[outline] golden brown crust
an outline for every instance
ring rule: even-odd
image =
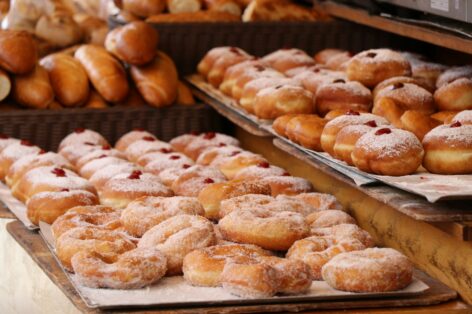
[[[166,4],[166,0],[122,0],[122,8],[127,11],[139,17],[148,17],[153,15],[158,14],[164,11]]]
[[[177,90],[177,96],[176,103],[179,105],[188,106],[192,106],[196,104],[196,102],[191,90],[188,85],[183,82],[179,80]]]
[[[388,86],[378,91],[374,100],[374,106],[380,99],[384,98],[388,98],[391,100],[403,110],[419,110],[429,114],[433,113],[436,109],[434,101],[433,96],[430,92],[423,88],[417,85],[408,83],[402,83],[400,82],[395,84]]]
[[[336,79],[331,83],[320,86],[317,90],[316,97],[316,105],[318,113],[322,116],[332,110],[340,109],[345,111],[352,110],[369,112],[372,106],[372,96],[370,90],[365,87],[361,84],[357,82],[347,82],[341,79]]]
[[[302,145],[304,147],[317,151],[322,151],[320,139],[321,139],[321,135],[326,124],[328,121],[316,115],[298,115],[289,120],[286,126],[286,136],[291,140]]]
[[[434,95],[434,99],[439,110],[459,111],[464,110],[472,109],[472,79],[466,78],[460,78],[452,82],[444,85],[437,89]]]
[[[177,23],[200,22],[240,22],[240,17],[230,13],[225,12],[213,11],[199,11],[197,12],[191,12],[168,14],[163,14],[153,15],[148,18],[145,22],[156,23]]]
[[[288,114],[279,117],[275,119],[272,125],[273,130],[278,134],[282,136],[287,137],[287,135],[286,131],[287,125],[292,118],[299,116],[298,114]]]
[[[26,74],[34,69],[37,59],[37,49],[34,41],[31,35],[27,31],[4,30],[0,30],[0,66],[7,71],[16,74]]]
[[[47,71],[41,66],[37,65],[33,71],[27,74],[20,75],[16,75],[14,79],[13,98],[19,103],[24,106],[37,109],[45,109],[54,100],[54,94]]]

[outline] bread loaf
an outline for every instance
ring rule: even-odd
[[[178,85],[178,93],[176,103],[180,105],[188,106],[195,105],[195,100],[192,93],[190,89],[186,84],[179,80]]]
[[[206,6],[208,10],[213,11],[225,12],[239,16],[241,16],[242,12],[242,7],[238,1],[234,0],[204,0],[205,6]]]
[[[82,40],[82,33],[80,28],[74,21],[71,16],[59,13],[60,14],[44,15],[38,20],[35,29],[35,35],[40,38],[58,47],[66,47],[77,43]]]
[[[77,23],[82,32],[84,36],[84,42],[92,44],[100,45],[104,45],[105,39],[109,30],[106,22],[97,17],[85,14],[75,14],[73,17],[75,22]]]
[[[158,32],[148,24],[142,21],[136,21],[115,29],[108,33],[105,42],[106,49],[121,60],[130,64],[137,65],[143,65],[152,61],[156,54],[158,41]]]
[[[240,21],[240,17],[226,12],[210,11],[197,11],[199,12],[168,14],[160,14],[149,17],[146,21],[152,23],[176,23],[199,22],[223,22]]]
[[[177,70],[171,58],[161,51],[158,51],[157,56],[152,63],[142,67],[134,66],[131,67],[131,75],[140,93],[149,105],[160,107],[171,105],[176,100],[178,84],[178,75]]]
[[[14,76],[14,84],[13,95],[15,100],[19,103],[30,108],[43,109],[47,108],[49,104],[53,101],[54,95],[52,87],[50,83],[47,71],[38,64],[33,71],[27,74]]]
[[[2,101],[10,94],[11,88],[11,82],[9,77],[7,73],[2,70],[0,70],[0,101]]]
[[[40,64],[47,70],[51,84],[57,99],[63,105],[67,107],[74,107],[82,105],[87,100],[89,91],[89,83],[87,75],[83,67],[78,60],[67,54],[61,53],[58,53],[47,56],[40,60]]]
[[[153,15],[158,14],[164,11],[166,4],[166,0],[122,0],[122,8],[127,11],[137,16],[142,17],[148,17]]]
[[[31,35],[25,31],[4,30],[0,30],[0,67],[9,72],[16,74],[24,74],[33,70],[37,60],[37,49],[34,41]]]
[[[201,7],[201,0],[166,0],[168,12],[173,13],[195,12],[200,11]]]
[[[127,80],[126,73],[122,65],[110,54],[103,47],[91,45],[83,45],[76,51],[75,56],[80,62],[85,69],[90,80],[97,91],[104,99],[110,102],[117,102],[126,98],[129,90],[129,86]]]

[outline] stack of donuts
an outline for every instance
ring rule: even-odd
[[[352,56],[349,52],[335,49],[322,50],[312,57],[297,49],[282,49],[258,59],[235,47],[219,47],[210,50],[198,65],[198,72],[212,85],[236,100],[240,107],[262,119],[276,119],[272,125],[276,132],[305,147],[318,151],[324,151],[364,171],[377,174],[398,176],[414,173],[422,163],[429,172],[441,174],[471,174],[472,170],[468,165],[469,156],[472,150],[469,129],[461,120],[461,116],[467,116],[472,104],[469,100],[472,92],[472,71],[470,66],[450,67],[429,61],[421,55],[384,49],[371,49]]]
[[[45,152],[29,143],[4,136],[0,138],[0,168],[11,186],[23,194],[16,194],[26,202],[29,216],[35,222],[44,221],[51,224],[57,255],[66,270],[73,272],[83,285],[96,288],[135,289],[156,283],[164,276],[183,275],[187,283],[198,286],[219,286],[236,295],[249,298],[268,297],[278,294],[303,294],[309,290],[313,280],[323,280],[336,289],[358,292],[392,291],[406,287],[412,281],[412,267],[406,257],[391,249],[372,248],[374,243],[370,235],[356,225],[354,218],[347,214],[333,196],[314,192],[311,183],[301,178],[293,177],[283,169],[271,164],[262,156],[243,150],[236,139],[226,135],[213,132],[181,135],[166,143],[144,130],[136,129],[122,136],[113,149],[104,137],[92,130],[77,129],[60,142],[58,154]],[[355,275],[345,274],[347,262],[354,266]]]

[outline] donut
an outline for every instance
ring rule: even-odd
[[[91,184],[98,190],[102,190],[107,181],[118,175],[123,174],[127,174],[129,175],[135,171],[141,170],[137,166],[131,163],[127,162],[123,163],[120,162],[116,164],[112,164],[105,166],[101,169],[94,172],[92,176],[88,179]]]
[[[199,192],[209,184],[217,183],[226,181],[225,177],[221,171],[214,167],[207,167],[196,165],[185,170],[172,184],[172,189],[176,195],[182,196],[186,196],[197,197]]]
[[[94,145],[100,146],[107,145],[109,146],[109,144],[105,138],[100,134],[92,130],[83,128],[77,128],[70,134],[65,137],[59,144],[58,151],[62,150],[66,146],[77,145],[85,143],[90,143]]]
[[[169,143],[171,145],[172,149],[178,152],[184,153],[184,149],[188,146],[188,144],[195,140],[198,137],[199,133],[195,132],[191,132],[193,133],[184,134],[176,137],[172,139]]]
[[[220,219],[220,210],[222,201],[244,195],[253,194],[270,195],[271,191],[270,186],[255,180],[236,180],[231,181],[211,184],[202,189],[198,195],[198,200],[204,209],[204,216],[209,219],[216,220]]]
[[[286,76],[290,78],[293,78],[300,74],[304,72],[311,71],[312,71],[316,69],[327,69],[327,67],[325,65],[321,64],[313,64],[315,65],[306,66],[302,66],[296,67],[286,71],[284,74]]]
[[[440,174],[468,174],[472,173],[471,153],[472,151],[472,125],[466,124],[457,121],[450,124],[438,126],[425,135],[423,142],[425,153],[423,165],[429,172]]]
[[[369,49],[355,55],[347,62],[346,71],[349,80],[357,81],[368,87],[373,87],[379,83],[389,78],[397,76],[411,76],[411,66],[407,59],[399,53],[389,49]]]
[[[34,195],[41,192],[57,192],[64,189],[73,190],[81,190],[88,191],[96,195],[96,189],[85,179],[80,177],[75,173],[67,169],[54,166],[41,166],[33,169],[27,172],[11,189],[12,195],[21,201],[25,203]]]
[[[199,74],[206,78],[208,75],[214,64],[220,57],[233,52],[238,52],[242,54],[245,52],[238,48],[234,47],[230,47],[224,46],[226,47],[217,47],[212,49],[208,51],[202,59],[197,66],[197,70]]]
[[[328,121],[330,121],[340,116],[352,113],[354,112],[352,110],[348,110],[336,109],[328,112],[323,118]],[[358,111],[356,112],[363,113],[368,113],[364,111]]]
[[[74,255],[71,260],[71,264],[77,279],[81,284],[87,287],[94,288],[125,289],[136,289],[151,285],[156,282],[164,276],[167,270],[167,261],[165,255],[155,248],[135,248],[120,255],[110,263],[108,256],[92,251],[81,251]]]
[[[102,146],[102,148],[97,150],[95,150],[83,156],[79,159],[77,160],[76,165],[78,172],[80,172],[82,167],[89,162],[99,158],[110,157],[115,157],[121,159],[126,159],[126,156],[121,152],[108,146]]]
[[[159,159],[169,157],[166,155],[173,154],[181,154],[175,152],[171,149],[168,149],[164,148],[158,151],[152,152],[145,154],[139,158],[136,162],[139,166],[144,167],[149,163]]]
[[[301,83],[304,88],[316,95],[319,88],[325,84],[331,83],[336,80],[342,80],[347,81],[346,73],[338,71],[334,71],[327,69],[314,68],[314,69],[307,71],[301,73],[294,77],[293,80]]]
[[[83,178],[89,179],[97,172],[107,167],[107,166],[114,165],[130,164],[128,161],[120,158],[114,157],[109,157],[105,155],[102,157],[96,158],[85,164],[80,168],[79,173]]]
[[[158,176],[162,183],[168,187],[171,188],[173,183],[177,180],[179,176],[183,174],[188,168],[192,167],[193,166],[189,164],[185,164],[180,167],[166,169],[160,172]]]
[[[225,73],[228,68],[234,65],[251,59],[252,57],[248,54],[240,49],[231,49],[227,52],[216,59],[208,73],[207,80],[213,87],[218,88],[222,82],[224,78]]]
[[[345,212],[341,210],[323,210],[321,211],[314,212],[306,217],[307,222],[309,223],[311,228],[323,228],[330,227],[341,224],[357,224],[354,218]]]
[[[396,127],[402,128],[401,117],[404,114],[405,110],[398,105],[393,99],[387,98],[377,98],[373,108],[372,113],[376,115],[384,118],[390,123]]]
[[[192,165],[194,164],[193,160],[189,158],[183,154],[179,153],[174,153],[170,154],[165,154],[159,158],[158,158],[153,161],[148,163],[144,168],[144,170],[150,173],[157,175],[162,171],[169,168],[173,168],[180,167],[186,164],[188,165]]]
[[[145,137],[140,140],[138,140],[130,144],[125,151],[125,154],[128,160],[135,162],[142,156],[148,153],[161,151],[163,149],[167,150],[172,149],[170,144],[157,140],[153,137]]]
[[[236,180],[256,180],[264,177],[271,176],[287,176],[291,175],[284,169],[273,165],[271,165],[267,162],[262,162],[255,165],[250,166],[242,169],[236,173],[233,179]]]
[[[229,156],[220,156],[214,159],[210,166],[217,167],[221,171],[228,180],[232,180],[236,174],[244,168],[264,162],[268,162],[263,156],[246,151],[239,153],[234,153]]]
[[[267,184],[271,187],[271,195],[275,197],[282,194],[285,195],[296,195],[302,193],[312,192],[313,188],[312,184],[307,180],[303,178],[288,176],[269,176],[261,179],[260,181]]]
[[[463,66],[451,67],[446,70],[438,77],[436,82],[436,86],[438,89],[445,85],[446,85],[458,79],[463,78],[472,78],[472,65],[465,65],[467,66]]]
[[[335,142],[333,148],[333,157],[343,161],[352,166],[354,165],[352,161],[351,155],[355,145],[358,139],[363,135],[378,127],[377,123],[373,119],[363,124],[357,125],[350,125],[346,126],[340,130],[336,136]]]
[[[434,119],[429,115],[421,111],[413,110],[406,110],[400,118],[400,125],[397,126],[410,132],[414,133],[417,138],[421,141],[427,133],[437,126],[441,124],[441,123]]]
[[[78,161],[83,157],[88,154],[98,150],[102,151],[106,149],[110,148],[110,146],[102,146],[87,142],[84,143],[65,146],[58,151],[58,153],[68,160],[72,165],[76,166]]]
[[[374,121],[379,126],[388,124],[388,121],[381,117],[372,114],[364,113],[360,113],[355,111],[351,111],[346,114],[333,119],[328,122],[325,126],[321,135],[321,139],[320,140],[322,149],[329,154],[333,156],[334,152],[333,150],[337,135],[341,129],[349,125],[357,125],[364,124],[370,121]]]
[[[87,191],[79,190],[73,190],[71,191],[66,189],[58,192],[43,192],[35,194],[34,196],[30,198],[26,205],[27,209],[27,217],[33,224],[38,225],[40,221],[51,224],[68,210],[77,206],[83,206],[98,205],[99,203],[98,197],[94,194]]]
[[[380,175],[399,176],[411,174],[415,172],[421,164],[423,160],[424,152],[423,147],[417,137],[412,133],[404,130],[388,128],[382,128],[368,132],[360,137],[356,143],[353,151],[351,155],[353,163],[356,167],[363,171]]]
[[[303,51],[299,49],[293,48],[287,49],[280,49],[265,56],[260,60],[269,66],[277,71],[284,73],[290,69],[302,66],[310,66],[315,64],[314,59],[308,55]]]
[[[461,124],[470,125],[472,124],[472,110],[465,110],[456,114],[451,120],[454,121],[460,122]]]
[[[156,137],[151,133],[143,129],[137,128],[121,136],[115,144],[115,149],[119,150],[117,151],[125,152],[129,145],[145,137]]]
[[[208,132],[199,135],[194,138],[185,146],[183,150],[177,150],[183,153],[193,160],[197,160],[200,154],[207,149],[211,147],[215,147],[225,145],[239,146],[239,141],[233,137],[224,134],[212,132]]]
[[[434,96],[434,100],[439,110],[459,111],[472,109],[472,78],[460,78],[450,83],[444,85],[440,87],[435,91]]]
[[[102,204],[119,208],[124,208],[132,201],[145,196],[162,196],[166,197],[173,196],[173,192],[169,188],[162,184],[157,176],[148,173],[144,173],[139,170],[136,170],[129,174],[118,175],[107,181],[104,185],[102,189],[100,189],[100,199]]]
[[[216,244],[216,237],[213,229],[213,225],[210,221],[203,217],[194,215],[177,215],[168,219],[153,227],[145,233],[138,243],[138,248],[152,247],[161,251],[167,258],[167,275],[176,275],[182,273],[182,266],[184,257],[189,253],[195,250],[211,246]]]
[[[62,168],[66,168],[72,171],[73,167],[65,158],[58,154],[51,152],[47,152],[41,151],[37,154],[30,154],[20,158],[13,163],[10,167],[6,175],[5,180],[9,187],[13,187],[17,183],[20,178],[30,170],[38,167],[45,166],[56,166]]]
[[[326,66],[328,68],[332,70],[334,70],[345,71],[347,68],[347,64],[350,60],[352,58],[352,54],[349,52],[345,52],[334,56],[327,61]]]
[[[437,121],[442,124],[446,124],[450,123],[454,121],[459,121],[464,124],[469,124],[469,119],[465,119],[465,116],[462,122],[461,120],[460,120],[455,117],[460,113],[456,111],[439,111],[429,116],[433,119]],[[463,111],[462,112],[466,115],[468,115],[467,112],[470,112],[467,110]],[[472,118],[470,120],[472,123]]]
[[[156,225],[171,217],[182,214],[195,215],[204,215],[204,210],[196,198],[188,197],[182,197],[178,196],[174,197],[151,197],[142,197],[128,204],[128,206],[121,212],[121,221],[126,231],[130,234],[136,237],[142,237],[144,233]]]
[[[434,92],[435,88],[435,87],[431,88],[431,86],[423,80],[419,78],[404,76],[396,76],[398,77],[393,77],[385,80],[376,85],[372,92],[372,95],[374,99],[375,99],[379,91],[380,91],[390,86],[401,83],[404,84],[411,84],[419,86],[427,90],[432,93]]]
[[[249,60],[241,62],[229,67],[224,74],[223,80],[218,89],[225,94],[231,97],[232,95],[232,90],[235,83],[238,78],[248,69],[252,70],[259,67],[263,69],[267,68],[260,60],[256,59],[249,59]]]
[[[22,140],[11,144],[4,148],[0,154],[0,180],[4,181],[7,174],[8,174],[9,170],[13,163],[17,161],[23,157],[30,155],[37,155],[44,152],[39,147],[35,146],[28,141]]]
[[[273,119],[286,114],[305,114],[313,113],[315,110],[314,95],[310,92],[301,87],[288,85],[278,85],[263,89],[256,94],[253,105],[254,113],[258,118],[265,119]]]
[[[316,63],[327,64],[330,59],[337,56],[342,55],[349,53],[348,51],[334,48],[327,48],[317,52],[314,56],[314,59]]]
[[[324,265],[335,256],[341,253],[365,249],[365,246],[361,242],[356,239],[350,239],[344,238],[340,239],[329,236],[323,237],[314,236],[306,238],[294,242],[292,246],[288,250],[286,257],[289,259],[299,260],[305,262],[310,267],[311,277],[315,280],[322,280],[321,270]]]
[[[249,82],[245,85],[242,91],[241,96],[239,100],[239,105],[249,113],[254,114],[254,102],[257,94],[264,89],[271,87],[290,85],[291,86],[297,86],[301,87],[301,84],[295,80],[290,78],[262,77]]]
[[[413,268],[407,257],[393,249],[387,248],[371,248],[360,251],[342,253],[336,256],[323,266],[322,271],[322,278],[334,289],[353,292],[362,292],[366,293],[396,291],[406,287],[412,282],[413,274]]]
[[[239,147],[225,144],[220,146],[215,147],[211,147],[203,151],[199,156],[196,161],[197,164],[207,166],[212,165],[214,160],[219,159],[226,157],[230,157],[239,154],[244,151]]]
[[[52,224],[51,228],[53,236],[56,240],[64,233],[74,228],[81,227],[86,227],[105,230],[116,230],[122,227],[120,219],[120,211],[112,207],[100,205],[84,205],[71,208],[66,212],[57,218]]]
[[[372,104],[372,96],[370,90],[358,82],[352,81],[348,82],[343,79],[336,79],[331,82],[323,85],[318,88],[316,94],[316,104],[317,112],[322,116],[326,115],[329,111],[337,109],[350,110],[370,111]]]
[[[287,200],[293,199],[302,201],[311,207],[315,209],[315,211],[334,210],[342,210],[343,206],[337,201],[336,197],[330,194],[312,192],[310,193],[302,193],[295,195],[289,196],[291,195],[279,195],[275,198],[278,200]]]
[[[355,239],[359,241],[366,247],[371,247],[375,245],[374,241],[368,232],[362,229],[358,226],[354,224],[341,223],[330,227],[316,228],[311,228],[310,235],[321,237],[333,237],[337,239],[349,239],[347,240]]]
[[[245,85],[251,81],[255,80],[259,78],[284,78],[284,75],[272,69],[259,66],[260,67],[246,69],[236,80],[232,88],[231,92],[231,96],[238,101],[241,99]]]
[[[378,101],[383,98],[388,98],[391,100],[403,110],[415,110],[422,111],[429,114],[433,113],[435,110],[435,106],[433,96],[429,91],[417,85],[409,83],[403,83],[399,82],[388,86],[378,91],[374,100],[374,108],[372,112],[375,114],[375,108]]]
[[[92,251],[100,254],[108,261],[116,261],[119,255],[136,247],[134,243],[126,236],[119,232],[94,228],[92,227],[76,227],[65,232],[58,237],[56,241],[56,254],[65,269],[70,272],[73,272],[71,261],[71,258],[76,254],[83,251]]]
[[[274,120],[272,124],[272,129],[279,135],[284,136],[282,137],[287,137],[286,129],[288,124],[291,119],[300,116],[306,116],[308,115],[291,114],[287,114],[279,117]]]
[[[257,258],[261,256],[269,256],[271,253],[255,245],[241,244],[230,244],[226,245],[217,245],[195,250],[186,255],[183,261],[183,267],[182,265],[184,279],[193,286],[204,286],[215,287],[221,285],[220,277],[225,265],[233,258],[238,257]]]
[[[316,115],[298,115],[293,117],[286,123],[285,132],[286,136],[292,141],[301,145],[306,148],[317,151],[322,151],[321,144],[321,135],[325,126],[328,121]]]
[[[7,147],[12,144],[20,142],[20,140],[18,139],[13,138],[5,134],[1,133],[0,134],[0,153]]]
[[[219,221],[218,225],[223,236],[227,240],[238,243],[255,244],[265,249],[274,250],[287,250],[294,242],[307,236],[308,234],[308,226],[303,216],[299,213],[286,211],[271,211],[270,209],[260,208],[240,209],[234,210],[225,216]]]

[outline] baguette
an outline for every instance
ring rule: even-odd
[[[196,103],[192,93],[190,89],[186,84],[179,80],[178,85],[178,91],[176,103],[179,105],[189,106],[197,104]]]
[[[55,94],[59,102],[66,107],[74,107],[82,105],[87,100],[89,92],[89,83],[87,75],[83,67],[78,60],[67,54],[61,53],[56,53],[43,58],[40,60],[40,64],[48,71],[50,81]]]
[[[164,14],[160,14],[149,17],[146,21],[152,23],[176,23],[199,22],[231,22],[240,21],[240,17],[226,12],[210,11],[200,11],[196,12],[188,13]]]
[[[173,13],[195,12],[196,12],[200,10],[202,5],[201,0],[166,0],[168,12]]]
[[[9,77],[7,73],[0,69],[0,101],[2,101],[10,94],[11,88],[11,82]]]
[[[37,59],[37,47],[32,37],[28,32],[24,31],[4,30],[0,30],[0,67],[9,72],[16,74],[24,74],[34,70]]]
[[[157,56],[151,64],[141,67],[131,66],[131,75],[138,90],[148,104],[155,107],[161,107],[170,105],[177,99],[178,77],[177,70],[171,58],[159,50]]]
[[[102,47],[93,45],[83,45],[75,52],[75,56],[80,62],[84,68],[90,80],[97,91],[106,101],[113,102],[117,102],[126,98],[129,88],[125,70],[118,60],[117,60]]]
[[[164,11],[166,4],[166,0],[122,0],[122,8],[127,11],[139,17],[148,17],[157,14],[161,13]]]
[[[158,42],[158,34],[156,30],[148,24],[142,21],[136,21],[115,29],[108,33],[105,42],[105,46],[108,51],[124,62],[135,65],[143,65],[152,61],[156,54]]]
[[[54,99],[54,95],[52,87],[50,83],[47,71],[38,64],[33,71],[27,74],[14,76],[13,95],[15,100],[22,105],[27,107],[39,109],[45,109]]]

